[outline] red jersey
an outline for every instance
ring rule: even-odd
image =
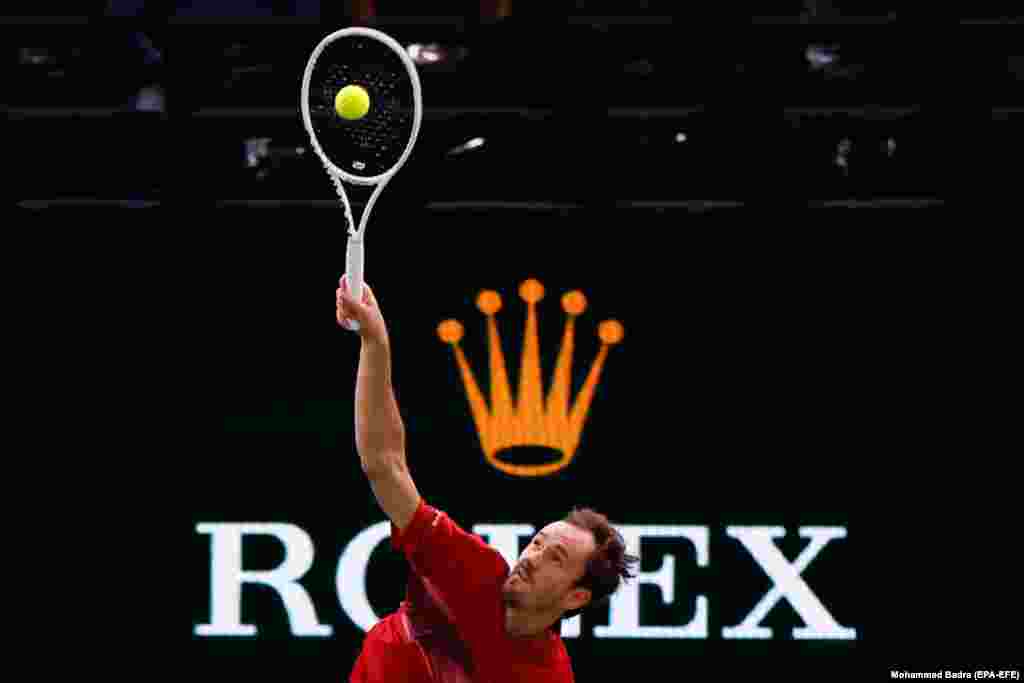
[[[410,565],[410,578],[406,597],[399,609],[376,624],[367,634],[361,652],[350,677],[350,683],[378,683],[398,681],[416,683],[574,683],[571,663],[556,624],[539,638],[511,638],[506,633],[502,587],[511,570],[501,555],[477,536],[464,531],[444,513],[421,502],[411,522],[402,533],[392,524],[392,545],[405,553]]]

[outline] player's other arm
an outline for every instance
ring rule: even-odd
[[[392,386],[390,346],[387,330],[377,302],[369,287],[364,284],[362,302],[356,302],[350,295],[344,277],[337,292],[336,315],[340,325],[347,319],[359,321],[361,345],[355,394],[355,420],[356,444],[362,468],[383,511],[400,530],[406,528],[412,520],[421,499],[408,470],[405,454],[405,431]]]

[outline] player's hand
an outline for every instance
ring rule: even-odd
[[[338,324],[347,329],[351,329],[347,321],[354,320],[359,323],[358,335],[365,341],[387,344],[388,340],[387,328],[373,292],[367,283],[363,282],[362,293],[362,302],[357,302],[352,296],[348,288],[347,277],[343,275],[339,282],[340,286],[336,291],[336,317]]]

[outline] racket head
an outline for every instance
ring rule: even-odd
[[[414,64],[400,44],[388,35],[368,27],[349,27],[332,33],[322,39],[310,56],[304,74],[301,93],[302,119],[315,150],[329,170],[345,181],[361,185],[379,184],[390,178],[408,159],[417,138],[422,118],[422,98],[419,78]],[[350,121],[339,116],[334,109],[335,96],[342,86],[356,84],[366,89],[370,98],[370,111],[361,119]]]

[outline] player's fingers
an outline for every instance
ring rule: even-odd
[[[368,283],[364,281],[362,287],[362,297],[363,301],[369,303],[375,301],[370,287]],[[349,286],[347,274],[343,274],[339,280],[340,290],[347,294],[351,293],[351,290]]]
[[[336,306],[341,310],[351,309],[353,304],[355,303],[348,291],[340,288],[336,290]]]
[[[351,329],[350,325],[350,321],[358,319],[358,315],[353,313],[350,308],[343,303],[338,303],[336,310],[336,320],[338,324],[347,329]]]
[[[360,304],[347,292],[342,292],[340,295],[340,300],[345,311],[352,317],[360,318],[366,315],[369,307],[365,304]]]

